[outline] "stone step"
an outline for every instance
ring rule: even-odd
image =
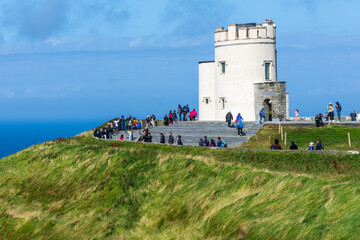
[[[213,138],[217,143],[217,138],[220,137],[225,140],[229,147],[235,147],[249,140],[251,136],[255,135],[262,126],[257,122],[244,122],[244,126],[243,130],[246,134],[246,136],[238,136],[236,128],[229,128],[225,122],[216,122],[190,121],[184,122],[180,121],[170,126],[160,126],[150,130],[151,135],[153,136],[152,141],[154,143],[160,143],[160,133],[163,133],[167,143],[169,132],[172,132],[176,142],[177,138],[177,135],[181,135],[183,144],[185,145],[198,146],[199,140],[205,136],[207,136],[209,141]],[[122,133],[126,139],[127,135],[124,131],[120,131],[112,138],[118,141]],[[139,130],[134,130],[134,136],[135,142],[139,136]]]

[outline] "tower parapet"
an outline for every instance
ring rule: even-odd
[[[256,39],[271,39],[275,40],[276,36],[276,24],[270,20],[259,24],[254,23],[238,24],[232,24],[228,25],[228,30],[223,27],[215,27],[215,43],[218,42],[237,40]]]

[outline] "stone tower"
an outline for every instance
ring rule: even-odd
[[[215,61],[199,62],[199,120],[218,120],[223,121],[227,112],[231,111],[235,117],[239,111],[246,121],[253,121],[259,119],[259,112],[264,106],[267,116],[267,120],[277,118],[286,118],[288,105],[286,89],[286,82],[277,82],[277,71],[276,30],[276,26],[274,22],[268,20],[261,24],[250,23],[244,24],[230,24],[227,29],[220,27],[215,28]]]

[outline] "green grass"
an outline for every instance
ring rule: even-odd
[[[234,149],[223,149],[213,150],[195,147],[182,147],[122,142],[101,141],[93,139],[87,134],[67,140],[36,145],[0,160],[0,235],[2,239],[237,239],[241,238],[252,239],[356,239],[360,234],[360,188],[359,181],[360,159],[359,155],[332,155],[326,154],[282,152],[241,151]]]
[[[327,126],[321,128],[311,127],[313,128],[305,127],[283,127],[284,136],[287,132],[287,145],[284,144],[285,138],[283,141],[281,138],[278,127],[267,128],[263,128],[258,132],[256,136],[252,137],[248,143],[242,145],[240,146],[245,148],[264,149],[269,149],[275,138],[279,140],[281,145],[283,149],[289,149],[291,141],[294,141],[299,148],[299,150],[306,150],[308,147],[310,142],[314,142],[316,146],[317,139],[321,139],[326,151],[327,150],[341,150],[345,151],[350,150],[360,150],[360,128],[349,127],[341,126],[333,126],[335,125]],[[352,146],[350,148],[348,142],[348,133],[350,133]],[[269,142],[269,135],[271,140]]]

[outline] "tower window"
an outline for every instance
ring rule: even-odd
[[[210,101],[210,97],[204,97],[203,102],[207,105],[208,105]]]
[[[221,109],[225,109],[225,107],[226,99],[223,97],[221,97],[219,103],[220,101],[221,107]]]
[[[226,70],[226,62],[219,62],[220,64],[220,73],[225,74]]]
[[[265,63],[265,78],[266,80],[270,80],[270,63]]]

